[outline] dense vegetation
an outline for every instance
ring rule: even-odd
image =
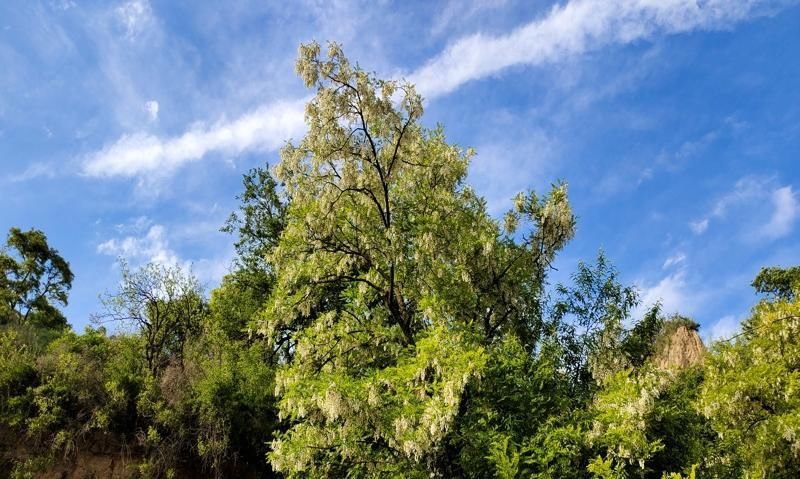
[[[0,259],[0,444],[4,449],[0,475],[31,477],[92,447],[129,459],[131,476],[295,477],[512,478],[788,478],[800,475],[800,269],[765,268],[752,285],[764,295],[736,338],[714,344],[700,363],[673,365],[662,357],[676,331],[693,334],[698,324],[683,317],[665,318],[658,305],[636,318],[637,291],[619,283],[617,273],[601,252],[595,262],[580,264],[569,285],[549,285],[548,274],[555,256],[573,236],[575,223],[563,183],[543,194],[519,193],[501,224],[487,213],[485,203],[465,182],[471,152],[448,143],[442,129],[421,127],[422,101],[410,84],[379,80],[349,63],[335,44],[323,56],[317,44],[301,46],[297,69],[305,84],[317,92],[305,109],[309,132],[298,144],[287,144],[275,169],[258,168],[245,175],[240,207],[222,229],[234,235],[238,256],[231,273],[208,296],[190,273],[177,267],[151,264],[135,268],[121,262],[121,283],[103,296],[103,310],[81,335],[70,330],[58,306],[66,304],[73,276],[68,265],[40,231],[11,229]]]

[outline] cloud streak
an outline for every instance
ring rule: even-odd
[[[547,14],[504,35],[494,36],[477,33],[458,40],[409,76],[427,98],[433,98],[453,91],[465,83],[490,76],[517,65],[537,65],[554,62],[614,44],[622,45],[651,38],[656,35],[725,28],[752,17],[768,14],[791,2],[787,0],[780,1],[758,0],[573,0],[563,5],[556,5]]]
[[[247,151],[274,151],[291,137],[301,134],[305,129],[303,107],[305,100],[292,102],[278,102],[261,107],[232,121],[221,120],[211,125],[195,124],[179,136],[162,138],[146,133],[136,133],[122,136],[119,140],[88,156],[82,161],[82,173],[90,177],[101,178],[119,177],[132,178],[146,175],[167,176],[188,163],[202,159],[206,155],[214,153],[237,155]]]

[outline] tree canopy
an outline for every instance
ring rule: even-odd
[[[269,257],[277,281],[265,309],[261,330],[270,340],[290,342],[292,353],[278,372],[279,410],[293,425],[275,440],[270,458],[277,469],[287,473],[324,476],[347,470],[350,474],[426,476],[439,451],[438,445],[454,424],[466,386],[483,374],[490,351],[508,335],[514,335],[532,349],[543,329],[538,305],[545,271],[559,249],[572,236],[574,222],[563,185],[556,185],[547,195],[521,194],[508,218],[506,231],[486,212],[485,202],[464,182],[471,152],[447,143],[442,128],[430,129],[421,126],[422,100],[410,84],[378,79],[350,63],[336,44],[330,44],[324,56],[318,44],[302,45],[296,68],[306,85],[317,91],[305,110],[309,131],[299,143],[286,145],[276,171],[289,199],[285,229]],[[517,223],[524,229],[513,235]]]
[[[10,228],[4,248],[0,249],[0,324],[6,323],[31,324],[49,326],[66,326],[66,319],[56,305],[66,306],[74,277],[67,261],[62,258],[58,251],[50,246],[44,233],[35,229],[23,231],[18,228]]]

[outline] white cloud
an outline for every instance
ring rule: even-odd
[[[120,234],[140,234],[145,232],[153,223],[151,219],[144,215],[136,218],[127,223],[121,223],[114,226],[115,230]]]
[[[711,325],[703,336],[707,343],[722,339],[729,339],[740,332],[741,321],[732,315],[726,315]]]
[[[214,253],[209,256],[188,260],[176,250],[175,244],[186,244],[189,231],[194,231],[196,237],[198,230],[210,228],[205,224],[184,225],[169,229],[160,224],[156,224],[147,216],[139,216],[126,223],[114,225],[114,230],[121,236],[99,243],[96,248],[97,253],[117,258],[122,257],[134,267],[147,263],[154,263],[171,266],[179,266],[187,272],[191,271],[198,279],[206,283],[217,284],[229,271],[234,255],[234,251],[231,245],[219,246],[206,245],[206,250]]]
[[[65,11],[75,7],[78,5],[72,0],[55,0],[50,2],[50,6],[54,9]]]
[[[452,26],[463,22],[467,19],[472,18],[489,10],[501,8],[507,4],[509,0],[450,0],[444,7],[440,9],[438,17],[434,21],[431,31],[432,35],[437,36],[441,35]]]
[[[724,217],[731,208],[740,204],[749,202],[754,199],[758,199],[763,197],[773,181],[773,178],[763,178],[748,176],[737,181],[733,190],[716,201],[710,214],[714,217]]]
[[[191,264],[191,269],[197,278],[203,282],[218,284],[226,274],[230,273],[233,260],[233,253],[221,255],[215,258],[203,258]]]
[[[181,263],[178,256],[170,247],[165,228],[161,225],[151,225],[144,236],[128,236],[121,239],[111,239],[98,245],[97,252],[103,254],[123,258],[134,263],[145,263],[149,262],[167,265],[176,265]]]
[[[304,118],[304,100],[292,102],[279,102],[261,107],[232,121],[221,120],[211,125],[195,124],[180,136],[164,138],[145,133],[125,135],[115,142],[84,158],[82,172],[90,177],[134,177],[146,175],[167,176],[186,164],[198,160],[211,153],[221,153],[235,155],[248,151],[270,151],[278,149],[287,140],[305,131]]]
[[[661,34],[672,34],[696,30],[724,28],[753,16],[764,14],[787,3],[787,1],[749,0],[573,0],[563,5],[556,5],[545,15],[505,35],[493,36],[478,33],[460,39],[409,76],[410,80],[417,84],[421,92],[430,98],[451,92],[464,83],[489,76],[516,65],[537,65],[561,60],[567,57],[589,52],[610,44],[626,44]]]
[[[411,75],[411,80],[417,83],[421,91],[430,97],[449,92],[470,80],[488,76],[514,65],[550,62],[612,44],[623,44],[660,34],[684,32],[704,28],[720,28],[765,11],[768,6],[776,4],[771,0],[709,0],[699,3],[695,0],[573,0],[563,5],[554,7],[544,16],[505,35],[489,36],[479,33],[458,40]],[[151,181],[156,177],[167,177],[186,164],[214,153],[235,155],[248,151],[273,151],[287,139],[304,131],[303,116],[304,99],[264,105],[238,118],[190,126],[182,135],[164,137],[145,132],[134,126],[126,135],[83,158],[82,173],[92,177],[137,177]],[[126,36],[133,37],[154,21],[149,3],[144,0],[131,0],[114,11],[125,26]],[[151,122],[157,119],[159,110],[157,101],[149,100],[145,107]],[[311,2],[331,16],[325,3]],[[477,0],[477,12],[489,5]]]
[[[159,103],[155,100],[150,100],[144,103],[144,109],[148,116],[149,121],[152,122],[156,121],[158,119],[159,109]]]
[[[700,219],[690,222],[689,226],[695,234],[703,234],[708,228],[711,220],[726,218],[731,210],[737,211],[737,216],[751,222],[763,217],[765,205],[771,206],[772,210],[769,221],[762,225],[747,225],[747,236],[751,239],[776,239],[784,236],[791,232],[800,212],[800,202],[797,194],[790,185],[786,186],[777,186],[774,178],[768,178],[748,176],[741,179],[734,186],[733,190],[717,199],[707,215]]]
[[[800,213],[800,205],[797,194],[793,191],[791,186],[786,186],[772,191],[772,201],[774,206],[774,210],[769,222],[762,231],[763,236],[770,238],[776,238],[784,236],[791,231],[795,221]]]
[[[640,285],[640,294],[641,304],[635,313],[635,317],[640,317],[646,309],[657,302],[661,303],[663,311],[667,314],[678,313],[687,314],[691,314],[695,312],[698,304],[701,300],[700,293],[692,289],[687,283],[685,269],[680,269],[664,277],[656,283],[647,284],[647,283]]]

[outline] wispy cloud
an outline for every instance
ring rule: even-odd
[[[171,266],[179,266],[186,271],[190,271],[200,280],[210,286],[216,285],[229,270],[233,259],[233,251],[231,247],[216,248],[214,253],[205,257],[187,259],[182,253],[180,236],[185,235],[180,227],[168,229],[163,225],[155,223],[148,217],[141,216],[126,223],[115,225],[115,229],[120,236],[116,238],[112,238],[97,245],[96,249],[97,253],[116,258],[123,258],[135,267],[148,263],[153,263]],[[189,225],[182,228],[197,231],[198,227]]]
[[[471,80],[486,77],[514,65],[532,65],[556,61],[566,56],[579,54],[611,44],[624,44],[656,35],[727,26],[755,15],[761,14],[783,3],[769,0],[709,0],[699,3],[694,0],[573,0],[563,5],[556,6],[543,16],[505,35],[487,36],[479,33],[458,40],[415,72],[410,77],[428,97],[444,94]],[[220,120],[214,123],[200,122],[190,126],[182,134],[166,137],[146,131],[144,126],[129,128],[129,132],[82,159],[81,173],[94,178],[138,178],[141,183],[169,177],[184,165],[215,153],[233,155],[256,151],[274,151],[286,140],[303,133],[303,100],[268,103],[238,118]],[[158,26],[147,0],[130,0],[115,10],[118,21],[123,25],[125,38],[133,39],[147,29],[152,30]],[[154,123],[159,117],[159,103],[149,99],[144,107],[148,122]],[[489,8],[481,2],[475,2],[476,9]]]
[[[154,21],[150,4],[147,0],[130,0],[119,6],[116,10],[117,19],[123,27],[125,36],[129,39],[133,39],[143,32],[150,23]]]
[[[135,263],[145,263],[149,262],[167,265],[175,265],[180,263],[177,253],[170,248],[166,233],[166,229],[161,225],[156,224],[149,227],[143,236],[132,235],[119,239],[111,239],[102,243],[97,246],[97,253],[117,257],[122,257]]]
[[[666,259],[662,266],[662,269],[668,269],[682,264],[686,261],[687,257],[684,253],[678,252]]]
[[[674,174],[683,170],[688,164],[703,160],[715,145],[740,135],[743,129],[747,128],[747,124],[731,115],[722,119],[718,126],[699,135],[686,139],[672,150],[664,149],[653,158],[649,158],[644,162],[633,160],[620,167],[607,172],[603,178],[596,184],[599,193],[611,195],[631,191],[656,178],[661,178],[667,174]],[[708,222],[699,221],[692,225],[692,229],[698,234],[704,232]],[[660,62],[666,61],[663,57],[658,56]]]
[[[800,214],[800,202],[797,194],[790,185],[778,186],[774,177],[760,177],[748,176],[737,181],[732,191],[723,195],[715,201],[708,214],[696,220],[689,222],[689,226],[694,234],[699,235],[707,231],[712,220],[721,220],[727,217],[732,210],[741,211],[748,211],[752,214],[738,215],[751,223],[764,216],[762,211],[766,207],[771,207],[772,211],[766,224],[757,225],[749,224],[747,236],[752,239],[775,239],[785,236],[791,232]]]
[[[712,341],[729,339],[741,331],[741,321],[732,315],[726,315],[715,322],[707,329],[704,335],[705,340],[710,343]]]
[[[261,107],[232,121],[222,120],[210,125],[198,123],[179,136],[166,138],[144,133],[125,135],[115,142],[88,156],[83,161],[82,170],[85,175],[99,178],[122,177],[130,178],[151,175],[158,177],[168,176],[187,163],[199,160],[211,153],[237,155],[247,151],[270,151],[278,149],[284,142],[304,131],[303,110],[304,101],[279,102]]]
[[[477,146],[477,153],[470,166],[470,181],[486,200],[489,212],[494,215],[501,215],[510,207],[512,198],[518,193],[530,188],[546,188],[547,184],[532,184],[532,177],[540,181],[548,177],[555,163],[554,159],[558,156],[558,144],[541,129],[528,129],[517,134],[499,135],[506,142],[488,141]],[[487,126],[487,131],[494,132],[494,128]],[[509,131],[514,131],[512,125],[507,125]],[[518,139],[509,141],[512,137]]]
[[[752,0],[707,0],[700,2],[696,0],[573,0],[565,4],[553,7],[547,14],[505,35],[493,36],[478,33],[458,40],[409,76],[428,99],[448,93],[467,82],[487,77],[517,65],[539,65],[582,54],[612,44],[626,44],[664,34],[673,34],[697,30],[720,29],[755,16],[766,14],[789,3],[788,1]]]
[[[150,100],[144,103],[144,109],[148,116],[149,121],[152,122],[156,121],[158,119],[159,111],[159,103],[155,100]]]
[[[444,34],[452,25],[464,22],[465,19],[474,17],[487,11],[504,7],[508,2],[508,0],[450,0],[440,11],[439,15],[434,19],[431,31],[431,35],[438,36]]]
[[[688,224],[693,233],[697,235],[703,234],[708,228],[709,222],[709,218],[703,218],[703,219],[692,221]]]
[[[55,9],[64,11],[68,10],[77,6],[76,2],[72,0],[54,0],[50,2],[50,6]]]
[[[38,178],[52,178],[56,176],[56,169],[54,165],[41,162],[31,163],[24,171],[17,174],[11,175],[8,179],[12,182],[22,182]]]

